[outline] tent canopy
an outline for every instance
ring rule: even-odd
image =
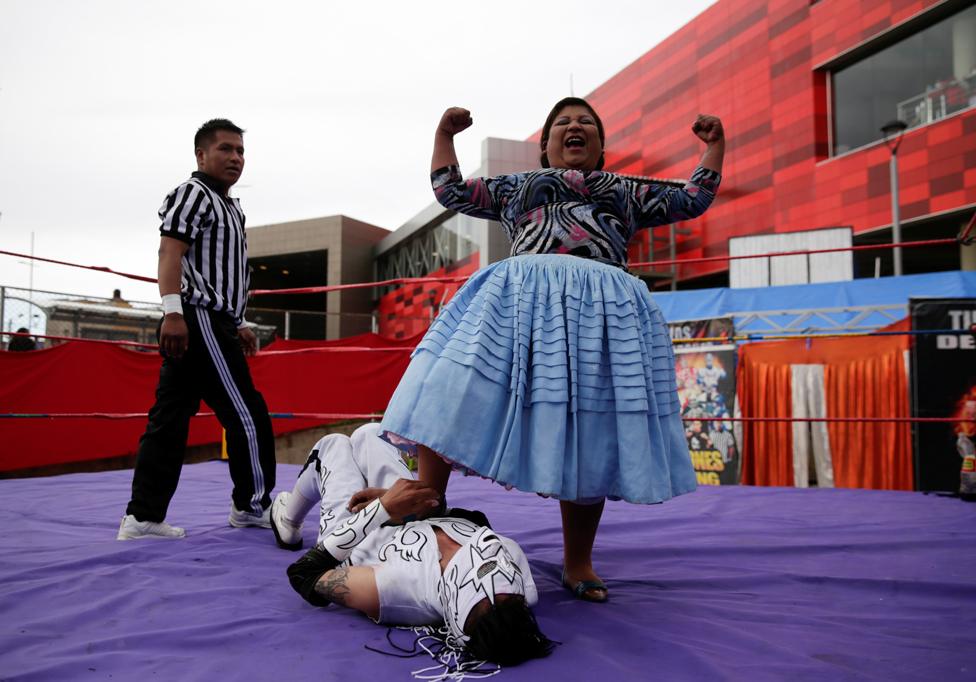
[[[976,272],[953,271],[871,279],[856,279],[851,281],[739,289],[722,288],[655,293],[654,297],[667,320],[671,322],[722,317],[740,317],[746,313],[765,311],[813,311],[843,308],[853,308],[907,306],[909,298],[928,297],[976,297]],[[886,319],[877,319],[873,325],[867,320],[869,326],[883,326],[905,315],[903,311]],[[749,324],[749,331],[759,330],[757,326]],[[855,317],[852,312],[847,319]]]

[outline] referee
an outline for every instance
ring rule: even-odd
[[[240,177],[244,166],[243,130],[224,118],[206,122],[196,133],[194,141],[198,171],[168,195],[158,214],[161,218],[158,277],[164,315],[158,335],[163,359],[155,400],[136,458],[131,497],[117,535],[119,541],[147,537],[182,538],[186,532],[165,522],[168,505],[178,485],[191,418],[199,409],[201,398],[212,408],[225,430],[233,489],[229,523],[235,527],[254,526],[270,528],[269,511],[275,479],[274,437],[266,403],[253,384],[245,356],[256,353],[257,337],[244,321],[249,275],[243,214],[237,199],[227,193]]]

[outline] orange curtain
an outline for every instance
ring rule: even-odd
[[[825,376],[828,415],[836,417],[909,417],[910,411],[905,355],[910,343],[909,336],[850,339],[848,347],[828,349]],[[833,459],[835,483],[838,487],[908,490],[914,489],[914,475],[912,459],[911,426],[907,423],[832,423],[828,428]],[[838,345],[846,340],[831,340]]]
[[[825,385],[828,417],[908,417],[910,413],[905,353],[910,346],[910,336],[878,337],[866,337],[799,340],[746,344],[739,349],[738,391],[742,417],[792,417],[790,394],[790,366],[794,364],[821,364],[825,366]],[[914,488],[910,426],[906,423],[832,423],[828,425],[835,484],[840,487],[910,490]],[[787,423],[743,424],[742,462],[742,483],[760,485],[793,485],[791,426]],[[904,320],[885,328],[889,330],[908,330],[909,322]]]
[[[739,350],[737,381],[740,410],[743,417],[792,417],[790,362],[788,357],[780,358],[776,352],[782,343],[754,344],[742,345]],[[743,423],[741,452],[742,460],[741,483],[750,485],[793,486],[792,430],[789,422]]]

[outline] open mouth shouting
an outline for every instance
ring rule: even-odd
[[[544,163],[548,163],[551,167],[584,170],[593,170],[600,164],[603,144],[597,120],[589,108],[576,105],[570,105],[561,109],[552,121],[543,145],[545,156]]]

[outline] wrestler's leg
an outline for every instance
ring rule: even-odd
[[[357,428],[350,437],[353,457],[358,468],[365,477],[367,487],[388,488],[399,478],[414,479],[414,475],[405,464],[398,449],[380,437],[382,431],[378,423],[370,423]]]
[[[567,501],[560,501],[564,544],[564,571],[563,582],[571,589],[582,581],[603,583],[593,570],[592,561],[592,550],[596,534],[604,507],[605,500],[601,500],[595,504],[583,504]],[[591,601],[605,601],[607,596],[606,588],[593,587],[583,591],[581,598]]]
[[[288,549],[299,549],[301,545],[301,525],[309,511],[318,503],[320,511],[319,522],[319,536],[325,536],[335,526],[350,516],[347,505],[352,494],[366,487],[366,479],[352,455],[352,446],[349,437],[339,434],[331,434],[319,440],[312,449],[302,470],[291,492],[279,494],[272,509],[272,523],[279,545]]]

